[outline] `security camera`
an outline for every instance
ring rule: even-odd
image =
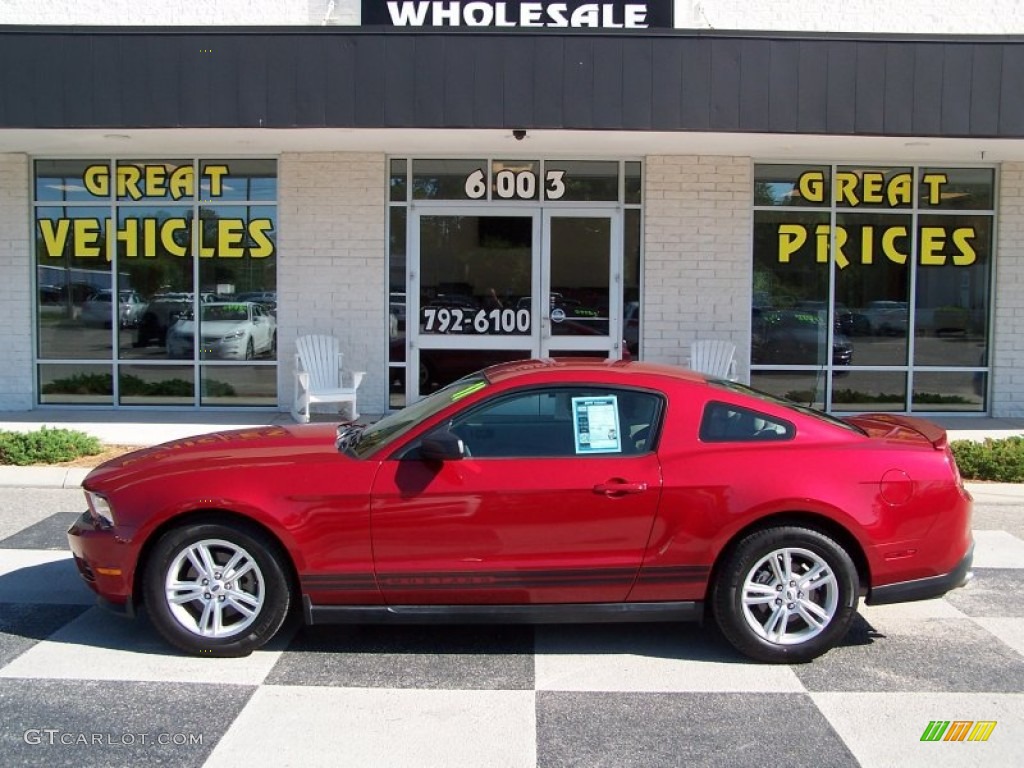
[[[518,141],[522,141],[526,137],[527,131],[524,129],[514,129],[512,132],[514,139]]]

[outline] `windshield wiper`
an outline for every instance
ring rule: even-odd
[[[336,447],[339,452],[348,451],[356,446],[361,439],[365,425],[343,425],[338,427],[336,439]]]

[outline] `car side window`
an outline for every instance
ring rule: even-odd
[[[739,406],[718,402],[709,402],[705,408],[700,427],[699,438],[705,442],[745,442],[782,441],[792,439],[795,434],[795,427],[790,422]]]
[[[653,450],[653,440],[662,408],[660,395],[650,392],[588,387],[562,387],[531,390],[496,399],[455,418],[449,430],[459,437],[472,458],[560,457],[638,455]]]

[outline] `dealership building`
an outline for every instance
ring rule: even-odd
[[[953,0],[755,3],[736,0],[387,2],[380,0],[165,3],[10,1],[0,8],[0,329],[3,340],[0,409],[289,409],[293,398],[296,338],[312,333],[339,338],[346,368],[367,372],[359,391],[360,412],[383,414],[491,362],[527,357],[594,356],[686,364],[693,341],[720,338],[736,345],[737,378],[760,389],[837,412],[879,411],[1024,417],[1024,9],[1014,0],[988,2],[984,16]]]

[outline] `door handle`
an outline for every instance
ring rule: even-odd
[[[595,493],[603,494],[612,497],[624,495],[641,493],[647,490],[649,485],[645,482],[610,481],[606,483],[595,485],[593,489]]]

